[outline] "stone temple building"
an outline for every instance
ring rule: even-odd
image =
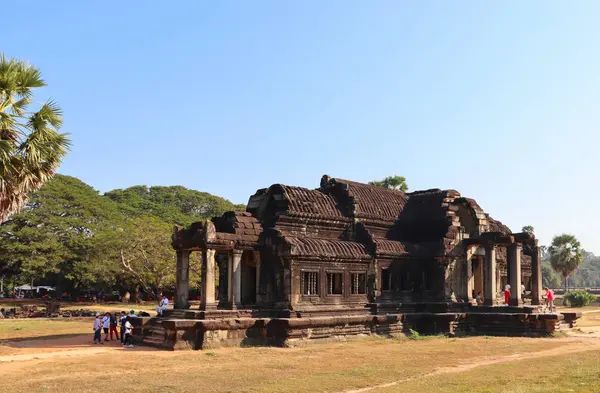
[[[228,212],[209,221],[196,223],[187,228],[175,227],[171,242],[177,254],[177,285],[175,307],[158,318],[139,318],[134,336],[144,343],[170,348],[206,348],[211,346],[250,343],[286,345],[295,341],[363,334],[392,334],[415,330],[422,333],[536,335],[551,333],[566,322],[572,327],[577,315],[546,313],[542,303],[540,250],[534,235],[527,233],[512,233],[507,227],[484,212],[473,199],[462,197],[457,191],[433,189],[408,193],[351,181],[323,176],[317,190],[278,184],[259,190],[249,198],[246,212]],[[189,255],[194,252],[202,254],[202,292],[200,308],[192,309],[189,302]],[[504,305],[503,289],[508,283],[512,288],[509,305]],[[474,298],[479,292],[484,298],[484,305],[476,305]],[[520,285],[526,287],[524,304]]]

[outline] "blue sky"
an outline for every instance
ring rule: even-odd
[[[600,167],[600,52],[599,1],[525,1],[486,2],[478,1],[236,1],[55,2],[29,1],[26,6],[12,2],[2,5],[3,19],[0,50],[40,66],[49,85],[38,97],[41,102],[50,96],[59,102],[65,111],[64,131],[72,133],[74,148],[59,172],[78,177],[102,191],[136,185],[182,185],[245,203],[255,190],[277,182],[314,188],[323,174],[366,182],[395,174],[406,176],[410,189],[451,188],[476,199],[485,210],[515,230],[526,224],[534,225],[538,237],[546,244],[556,234],[567,232],[577,235],[585,248],[600,254],[600,240],[595,232],[600,221],[598,171]]]

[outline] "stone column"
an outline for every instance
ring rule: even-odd
[[[256,266],[256,287],[255,289],[256,299],[255,303],[259,303],[260,289],[260,275],[261,263],[260,252],[256,251],[254,253],[253,251],[253,256]]]
[[[216,308],[215,297],[215,250],[208,249],[202,251],[202,290],[201,309],[204,310]]]
[[[233,273],[234,275],[233,268],[233,253],[229,251],[228,256],[228,270],[227,268],[228,276],[227,286],[228,292],[228,298],[227,300],[229,305],[233,305]]]
[[[176,253],[177,258],[176,265],[176,295],[174,307],[176,309],[189,309],[189,260],[190,250],[178,250]]]
[[[232,306],[237,307],[241,305],[241,260],[243,252],[242,250],[233,250],[232,257]]]
[[[466,292],[465,296],[465,300],[469,302],[473,300],[473,296],[474,282],[472,264],[472,260],[471,258],[467,256],[466,263],[465,286]]]
[[[496,302],[496,245],[490,244],[485,246],[485,261],[486,267],[485,271],[486,275],[484,282],[484,305],[493,306]]]
[[[522,283],[521,278],[521,254],[522,246],[518,243],[507,246],[507,262],[510,266],[510,272],[509,283],[511,288],[510,291],[509,306],[522,306],[521,291],[521,287]]]
[[[533,249],[533,254],[531,257],[531,285],[532,305],[542,305],[542,288],[541,253],[540,247],[536,245]]]

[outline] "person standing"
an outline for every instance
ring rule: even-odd
[[[526,288],[524,284],[522,282],[521,287],[521,299],[524,304],[525,300]]]
[[[553,290],[552,290],[547,287],[545,288],[546,294],[546,296],[545,303],[548,308],[549,306],[550,312],[554,312],[554,302],[555,296]]]
[[[511,287],[508,283],[505,287],[504,291],[504,295],[505,299],[504,304],[507,305],[509,304],[510,295],[510,291]]]
[[[109,333],[110,325],[110,313],[107,312],[102,319],[103,328],[105,336],[104,341],[109,341],[108,337]]]
[[[126,317],[125,322],[125,334],[124,338],[123,347],[128,347],[130,348],[134,346],[131,343],[131,335],[133,327],[130,322],[128,317]]]
[[[115,339],[119,338],[119,334],[117,330],[117,325],[118,325],[116,313],[112,313],[108,316],[110,316],[110,340],[113,340],[113,334],[114,332]]]
[[[120,338],[121,344],[124,344],[125,331],[126,329],[125,327],[127,316],[125,311],[121,311],[121,315],[119,320],[120,324]]]
[[[94,344],[103,344],[102,341],[101,335],[102,329],[102,323],[99,312],[95,318],[93,327],[94,333]]]

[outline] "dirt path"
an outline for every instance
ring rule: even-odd
[[[67,356],[78,356],[89,355],[118,350],[126,350],[145,351],[154,350],[148,347],[132,348],[124,349],[117,340],[107,342],[103,345],[93,345],[90,341],[89,335],[80,335],[76,336],[50,340],[39,340],[41,339],[19,341],[6,344],[0,347],[0,353],[9,353],[4,355],[0,356],[0,363],[26,361],[31,360],[44,359]],[[6,367],[6,364],[1,367]]]
[[[445,374],[465,372],[481,367],[501,363],[505,363],[523,360],[535,359],[545,357],[556,357],[564,355],[596,350],[600,350],[600,336],[596,335],[591,337],[588,335],[574,335],[571,337],[560,339],[563,342],[571,342],[572,344],[548,350],[544,350],[536,352],[484,358],[478,361],[449,367],[441,367],[430,373],[391,382],[358,389],[344,391],[339,393],[361,393],[373,391],[373,390],[386,388],[417,380]]]

